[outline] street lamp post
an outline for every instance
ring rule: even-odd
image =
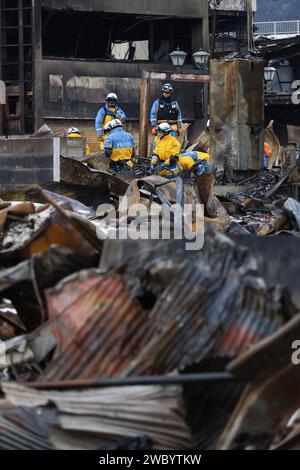
[[[271,91],[272,89],[272,83],[276,73],[276,69],[273,67],[267,66],[269,67],[265,67],[264,72],[264,77],[266,84],[266,91]]]
[[[187,54],[183,50],[182,52],[178,46],[176,50],[169,54],[173,65],[177,67],[177,71],[179,72],[179,68],[183,66],[185,62]]]
[[[203,50],[199,50],[193,54],[193,59],[196,67],[204,72],[208,72],[208,67],[210,54],[207,51]]]

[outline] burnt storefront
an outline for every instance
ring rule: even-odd
[[[178,47],[188,53],[184,70],[194,69],[192,54],[202,48],[208,50],[209,34],[208,1],[204,0],[137,1],[75,0],[0,0],[1,12],[1,38],[0,77],[6,84],[8,97],[1,132],[9,135],[31,133],[45,122],[54,129],[74,125],[79,127],[92,138],[96,140],[93,121],[108,92],[113,91],[119,95],[120,104],[127,112],[129,129],[136,130],[139,118],[139,96],[141,75],[144,70],[175,72],[168,55]],[[204,85],[178,84],[176,86],[176,95],[181,103],[185,120],[192,122],[204,119]],[[151,99],[160,94],[160,82],[151,87]]]

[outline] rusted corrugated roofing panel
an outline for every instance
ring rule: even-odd
[[[133,437],[147,436],[153,441],[155,449],[183,449],[194,448],[191,433],[185,420],[185,412],[182,403],[182,388],[178,386],[136,386],[95,389],[64,391],[45,391],[37,390],[12,382],[2,382],[1,385],[8,400],[16,406],[31,406],[36,410],[38,406],[43,408],[51,403],[55,405],[58,415],[58,425],[62,430],[80,432],[82,438],[84,433],[93,433],[94,437],[98,437],[98,448],[108,442],[118,442],[127,437]]]
[[[56,411],[46,410],[38,410],[34,408],[17,408],[9,407],[1,403],[0,406],[0,450],[51,450],[53,447],[47,437],[48,431],[48,426],[54,422]]]
[[[127,281],[131,286],[142,283],[145,273],[137,261],[135,278],[131,277],[129,282],[128,274],[101,276],[94,270],[83,272],[69,279],[48,294],[49,309],[52,319],[52,327],[61,346],[60,357],[51,364],[43,377],[43,381],[83,379],[136,375],[165,374],[200,362],[207,357],[234,357],[278,329],[285,322],[278,312],[262,279],[254,273],[251,258],[236,250],[235,245],[227,242],[217,247],[214,253],[207,250],[192,257],[183,257],[179,250],[174,254],[173,266],[181,266],[176,270],[170,270],[167,288],[162,288],[153,308],[148,312],[138,303],[132,299],[133,295],[126,286]],[[167,276],[166,268],[159,254],[154,251],[147,254],[148,260],[141,261],[148,275],[151,287],[151,272],[162,272]]]
[[[141,339],[141,333],[146,323],[145,315],[137,303],[131,299],[123,282],[118,276],[103,277],[94,271],[80,273],[71,279],[68,283],[61,285],[54,291],[47,294],[52,318],[51,327],[58,340],[61,347],[60,357],[51,365],[46,373],[47,380],[74,379],[78,377],[84,378],[106,376],[114,376],[121,372],[124,366],[133,356]]]

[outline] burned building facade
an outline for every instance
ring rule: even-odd
[[[212,56],[216,58],[235,52],[242,52],[252,48],[252,42],[253,14],[256,10],[256,0],[209,0],[210,38],[211,38],[210,47]]]
[[[1,48],[0,65],[0,79],[6,83],[7,102],[2,116],[0,133],[10,135],[31,133],[45,122],[54,130],[75,125],[83,131],[91,143],[93,150],[97,146],[94,119],[108,92],[113,91],[119,95],[120,104],[127,113],[129,130],[136,131],[139,117],[140,78],[143,70],[160,71],[174,71],[168,54],[178,47],[187,53],[186,69],[195,68],[192,64],[192,54],[200,49],[209,49],[209,20],[207,0],[169,0],[162,2],[158,0],[114,0],[0,0]],[[176,94],[182,105],[184,118],[192,122],[205,118],[203,109],[204,85],[185,84],[177,83]],[[151,86],[151,99],[160,94],[160,82]]]
[[[255,39],[256,46],[261,53],[265,61],[265,64],[274,68],[274,75],[273,79],[266,88],[265,97],[265,122],[267,126],[271,121],[282,146],[286,146],[290,143],[300,143],[300,118],[298,94],[300,71],[300,36],[283,37],[273,38],[260,36]]]

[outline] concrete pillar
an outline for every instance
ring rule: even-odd
[[[210,129],[212,164],[218,171],[227,171],[231,176],[235,172],[245,172],[258,170],[263,168],[264,119],[264,62],[260,60],[253,60],[240,59],[236,60],[211,60],[210,114],[211,125]]]

